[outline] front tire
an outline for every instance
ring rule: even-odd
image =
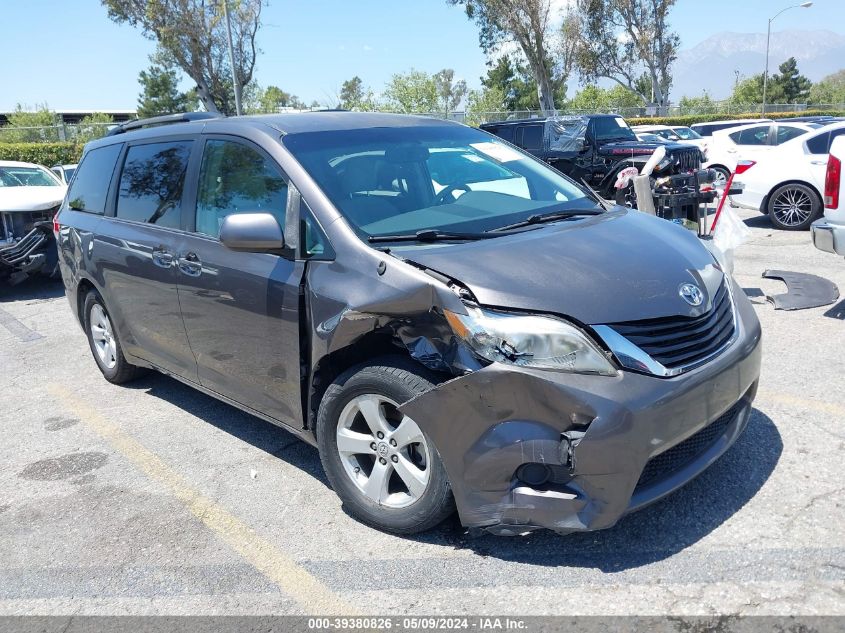
[[[98,367],[106,380],[114,384],[120,384],[125,383],[137,377],[142,369],[128,363],[123,354],[108,312],[100,295],[92,290],[85,298],[84,304],[85,328],[91,350]]]
[[[454,512],[453,496],[439,453],[431,440],[412,419],[398,412],[397,406],[432,388],[434,384],[419,368],[403,358],[385,358],[372,364],[354,367],[341,375],[328,388],[319,407],[316,430],[321,461],[332,487],[355,518],[378,529],[397,534],[413,534],[433,528]]]
[[[820,217],[823,211],[822,202],[815,190],[808,186],[798,183],[790,183],[781,186],[774,190],[767,201],[767,209],[769,217],[776,228],[783,230],[808,230],[813,221]]]

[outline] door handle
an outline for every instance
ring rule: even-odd
[[[817,165],[822,165],[826,166],[827,165],[827,161],[818,160],[814,160],[810,162],[812,163],[810,164]]]
[[[161,248],[154,248],[152,251],[152,259],[154,264],[162,268],[170,268],[174,263],[174,255]]]
[[[178,263],[179,268],[182,273],[189,276],[196,277],[200,276],[202,272],[202,265],[197,255],[193,252],[190,252],[179,258]]]

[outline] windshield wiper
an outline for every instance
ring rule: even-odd
[[[569,209],[541,214],[535,214],[530,216],[524,220],[490,230],[489,232],[500,232],[532,225],[546,223],[578,216],[589,216],[602,214],[604,211],[594,208],[587,208],[583,209]]]
[[[488,232],[448,232],[431,229],[426,229],[410,234],[380,235],[368,236],[369,243],[386,242],[413,241],[422,242],[430,242],[454,240],[470,240],[489,239],[501,236],[507,232],[492,234]]]

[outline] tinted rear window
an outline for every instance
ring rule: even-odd
[[[150,223],[171,228],[181,228],[181,203],[185,174],[193,141],[175,141],[177,142],[154,143],[129,147],[120,179],[116,216],[123,219],[144,223]]]
[[[839,129],[819,134],[815,137],[807,141],[807,146],[810,152],[814,154],[825,154],[829,153],[833,138],[834,138],[845,133],[845,129]]]
[[[119,143],[91,150],[86,154],[78,168],[68,194],[68,208],[75,210],[98,214],[104,213],[108,189],[118,157],[124,145]]]

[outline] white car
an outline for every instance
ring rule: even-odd
[[[47,168],[32,163],[5,161],[0,161],[0,281],[6,278],[16,279],[38,272],[54,273],[56,266],[56,251],[52,235],[52,220],[65,195],[67,187]]]
[[[690,128],[705,139],[711,137],[715,131],[733,128],[753,123],[773,122],[771,119],[763,118],[759,119],[746,119],[726,120],[712,121],[693,124]]]
[[[832,141],[845,133],[845,122],[825,126],[791,140],[752,161],[752,165],[745,169],[739,178],[744,186],[743,193],[731,196],[731,205],[758,210],[769,215],[772,222],[777,228],[788,230],[806,230],[823,212],[822,200],[829,153]]]
[[[63,183],[67,185],[69,184],[78,164],[59,164],[51,167],[51,171],[58,176]]]
[[[842,163],[845,159],[845,136],[833,139],[826,168],[826,173],[824,187],[824,217],[817,220],[811,225],[812,235],[814,244],[819,250],[845,256],[845,182],[842,178]]]
[[[819,124],[807,123],[763,122],[715,131],[712,136],[706,162],[703,167],[715,169],[720,175],[717,183],[725,182],[731,173],[735,171],[738,160],[757,160],[762,155],[790,140],[819,128]]]
[[[638,135],[647,133],[659,136],[669,141],[696,145],[706,156],[708,148],[708,142],[690,128],[685,126],[651,125],[638,125],[631,128]]]

